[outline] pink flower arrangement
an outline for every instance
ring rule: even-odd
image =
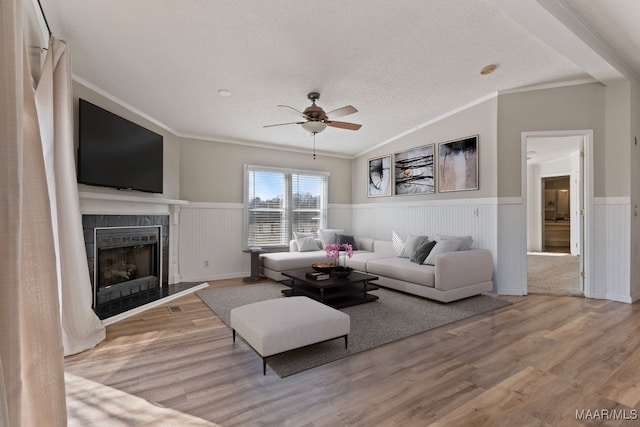
[[[328,244],[325,248],[326,254],[326,258],[329,259],[335,260],[336,268],[340,270],[350,270],[352,269],[346,266],[346,257],[351,258],[353,254],[353,249],[351,244],[346,243],[344,244]],[[344,257],[343,266],[341,266],[339,260],[340,260],[341,248],[344,249],[343,253]]]

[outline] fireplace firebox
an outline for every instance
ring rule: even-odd
[[[93,274],[94,294],[94,307],[98,312],[102,307],[111,305],[115,302],[121,302],[149,291],[156,290],[161,287],[162,263],[161,226],[136,226],[134,227],[117,227],[95,228],[95,250]]]

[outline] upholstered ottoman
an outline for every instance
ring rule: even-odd
[[[236,332],[263,358],[263,375],[266,375],[266,357],[281,353],[298,348],[342,337],[345,339],[345,349],[348,344],[348,335],[350,331],[350,317],[344,313],[304,296],[295,296],[262,301],[234,308],[230,313],[230,319],[234,343]]]

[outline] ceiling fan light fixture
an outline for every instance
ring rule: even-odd
[[[326,129],[327,125],[327,124],[321,121],[308,121],[301,124],[302,128],[306,131],[313,134],[319,133]]]

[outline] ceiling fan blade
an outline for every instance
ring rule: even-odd
[[[263,128],[279,126],[295,124],[301,124],[306,122],[288,122],[290,123],[285,123],[277,124],[267,125],[263,126]]]
[[[360,129],[362,125],[358,124],[345,122],[335,121],[326,121],[325,123],[329,126],[343,129],[352,130],[358,130]]]
[[[330,118],[336,118],[344,116],[358,112],[358,110],[354,107],[350,105],[349,105],[331,111],[326,114]]]
[[[278,107],[286,108],[290,110],[296,114],[306,119],[309,119],[309,117],[307,116],[302,112],[292,107],[285,105],[278,105]]]

